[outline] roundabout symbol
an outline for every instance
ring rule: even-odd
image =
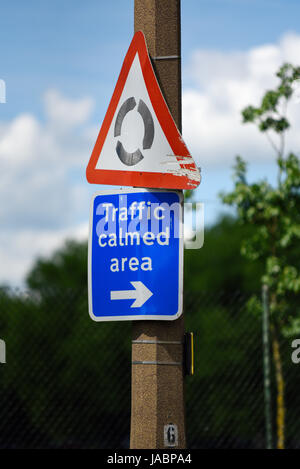
[[[143,150],[150,149],[153,143],[154,137],[154,124],[152,116],[150,111],[148,107],[142,99],[140,99],[138,104],[137,111],[141,116],[143,120],[144,127]],[[119,139],[116,146],[116,152],[121,162],[127,166],[133,166],[140,162],[144,157],[144,156],[139,148],[132,153],[125,150],[125,149]],[[123,121],[128,112],[132,111],[136,105],[136,101],[134,97],[130,97],[124,101],[120,108],[116,118],[114,130],[114,137],[117,137],[121,135],[121,129]]]

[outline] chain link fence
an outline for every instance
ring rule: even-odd
[[[0,292],[0,337],[6,345],[6,363],[0,363],[0,448],[128,448],[130,425],[131,348],[131,322],[95,323],[89,318],[86,292],[44,290],[38,293],[15,292],[4,288]],[[229,295],[224,292],[189,293],[185,291],[185,316],[186,330],[195,332],[195,376],[186,377],[186,413],[188,448],[264,448],[266,444],[265,425],[262,337],[261,318],[252,314],[247,307],[248,297],[239,293]],[[281,348],[285,387],[286,424],[285,428],[286,448],[300,448],[300,366],[291,361],[291,339],[281,339]],[[276,444],[276,383],[272,369],[271,395],[273,433],[272,440]]]

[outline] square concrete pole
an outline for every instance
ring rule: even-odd
[[[149,449],[186,448],[184,394],[183,355],[184,321],[183,314],[179,319],[172,321],[133,321],[132,362],[162,362],[171,364],[132,364],[132,399],[130,448],[135,449],[145,448]],[[134,24],[135,32],[140,30],[144,33],[155,72],[163,94],[173,117],[181,132],[181,74],[180,7],[180,0],[135,0],[134,9]]]

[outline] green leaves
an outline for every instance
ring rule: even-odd
[[[296,80],[300,78],[300,67],[295,67],[291,64],[287,63],[284,63],[280,68],[276,75],[281,81],[284,85],[289,84]]]
[[[257,118],[261,115],[261,111],[257,108],[254,108],[253,106],[249,106],[242,111],[243,121],[245,123],[250,122],[254,122],[256,118]]]
[[[281,133],[288,129],[290,125],[286,118],[283,117],[278,119],[275,119],[271,117],[267,117],[266,119],[260,121],[259,125],[259,129],[261,132],[265,132],[271,129],[280,134]]]
[[[247,180],[247,166],[244,160],[238,155],[234,168],[234,188],[230,193],[220,195],[223,202],[236,208],[240,225],[255,226],[255,232],[242,242],[241,253],[251,261],[262,260],[265,266],[265,271],[261,281],[269,287],[271,302],[270,308],[273,319],[281,328],[292,324],[298,312],[291,312],[288,307],[288,303],[292,295],[300,294],[300,259],[292,255],[300,240],[300,160],[294,153],[284,155],[283,135],[290,125],[285,116],[286,105],[293,93],[292,82],[300,77],[300,67],[295,67],[290,64],[284,64],[278,71],[277,76],[281,81],[276,89],[267,91],[263,97],[259,107],[249,106],[242,111],[243,123],[255,123],[259,131],[264,132],[271,130],[281,137],[281,146],[277,147],[270,141],[276,153],[276,162],[278,169],[278,186],[274,187],[264,180],[249,184]],[[252,307],[257,311],[257,300],[253,298]]]
[[[300,78],[300,67],[294,67],[293,65],[286,63],[279,70],[276,75],[280,80],[280,82],[276,89],[267,91],[262,98],[260,107],[248,106],[242,111],[243,123],[255,123],[260,131],[263,132],[272,131],[281,136],[290,126],[289,122],[286,117],[284,111],[286,105],[293,93],[292,83]],[[281,153],[279,149],[277,153]]]
[[[291,265],[286,265],[283,269],[277,285],[277,293],[280,295],[284,295],[288,292],[291,291],[289,292],[299,293],[300,289],[300,281],[299,272],[297,268],[295,266]]]
[[[267,111],[272,111],[276,112],[276,110],[278,103],[279,99],[281,96],[279,89],[275,91],[267,91],[262,100],[261,106],[261,110],[260,114],[261,114]]]

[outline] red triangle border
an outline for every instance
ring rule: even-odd
[[[199,185],[200,181],[199,172],[185,144],[173,119],[163,96],[155,75],[148,52],[144,35],[141,31],[137,31],[134,36],[124,60],[118,80],[102,125],[89,161],[86,171],[86,176],[89,183],[139,187],[163,188],[168,189],[194,189]],[[183,175],[177,175],[169,172],[159,173],[155,172],[95,169],[108,132],[113,119],[133,61],[137,52],[138,54],[145,83],[152,105],[162,129],[183,171]]]

